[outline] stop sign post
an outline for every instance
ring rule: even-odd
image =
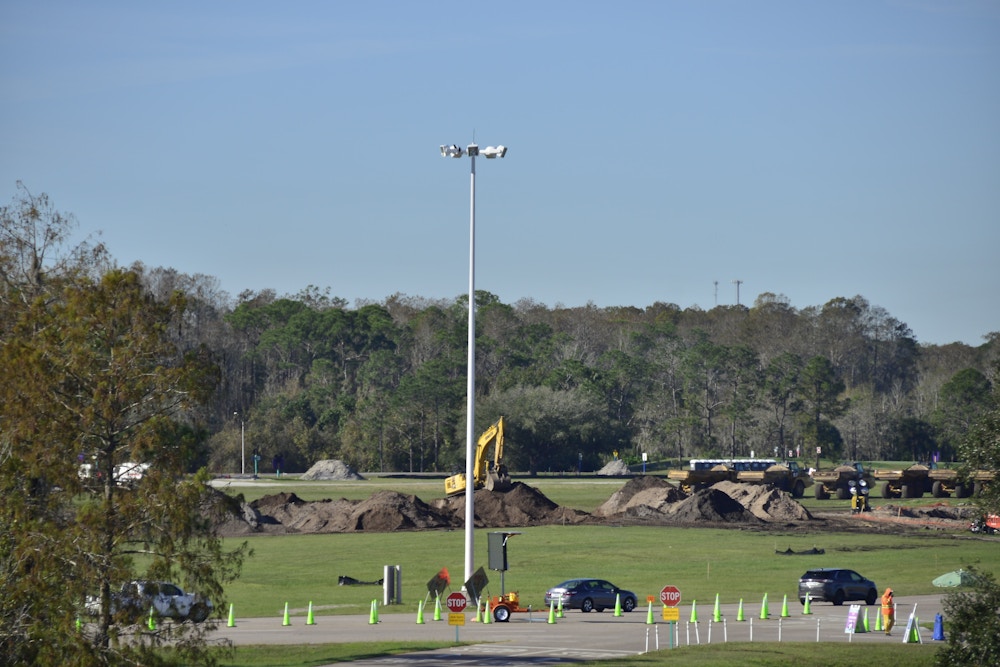
[[[465,617],[464,610],[468,604],[465,595],[460,592],[452,592],[446,599],[445,603],[449,611],[448,618],[448,624],[456,627],[456,642],[459,642],[459,627],[465,625]]]

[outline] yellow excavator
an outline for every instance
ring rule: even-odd
[[[485,488],[489,490],[497,490],[501,491],[509,489],[511,485],[511,479],[506,466],[502,463],[504,438],[503,421],[502,417],[491,426],[478,438],[473,469],[473,477],[474,489]],[[449,497],[466,491],[467,481],[465,473],[459,473],[445,479],[445,491]],[[491,444],[495,444],[492,462],[489,460],[487,452]]]

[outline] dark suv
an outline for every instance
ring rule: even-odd
[[[801,603],[805,604],[807,594],[811,602],[816,601],[829,601],[836,605],[842,605],[845,601],[862,600],[869,605],[875,605],[879,598],[877,588],[874,582],[863,577],[853,570],[833,568],[820,568],[807,571],[800,579],[798,587],[798,595]]]

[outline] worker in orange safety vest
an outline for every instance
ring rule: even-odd
[[[893,592],[891,588],[887,588],[881,598],[881,611],[884,622],[884,631],[887,636],[891,634],[891,630],[894,624],[895,616],[895,605],[893,596]]]

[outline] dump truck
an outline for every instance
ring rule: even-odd
[[[509,489],[511,485],[511,479],[507,468],[503,463],[504,432],[503,427],[503,416],[497,422],[492,425],[479,437],[474,457],[473,476],[474,489],[484,488],[501,491]],[[449,497],[466,491],[467,487],[466,473],[458,473],[445,479],[445,491]],[[492,461],[488,455],[489,446],[494,445],[494,450]]]
[[[692,493],[709,487],[718,482],[725,481],[737,481],[737,475],[741,472],[762,471],[778,462],[773,459],[691,459],[688,468],[668,471],[667,478],[677,482],[680,488],[687,493]]]
[[[841,464],[831,470],[818,470],[812,473],[815,498],[822,500],[827,499],[832,495],[841,500],[846,500],[851,497],[850,482],[854,481],[859,486],[862,482],[870,488],[874,488],[875,478],[864,470],[863,465],[859,462]]]
[[[796,461],[785,461],[768,465],[764,470],[753,470],[737,471],[737,481],[752,484],[769,484],[779,489],[789,493],[796,498],[802,497],[807,487],[813,484],[813,480],[805,469],[801,468]]]
[[[951,497],[964,498],[981,492],[984,485],[993,479],[994,473],[987,471],[973,471],[966,476],[959,470],[938,468],[933,464],[922,464],[918,463],[901,470],[895,469],[886,469],[876,470],[874,474],[876,479],[884,482],[881,493],[883,498],[919,498],[928,492],[936,498]]]

